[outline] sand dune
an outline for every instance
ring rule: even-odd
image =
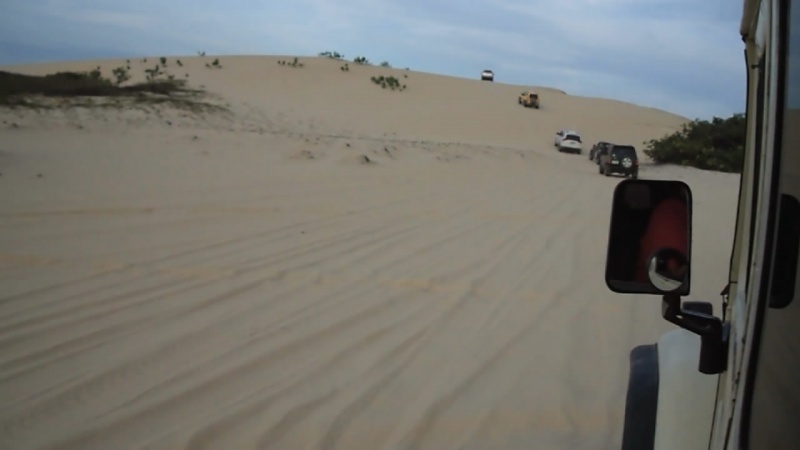
[[[630,347],[653,341],[672,327],[660,319],[658,299],[611,294],[603,283],[603,270],[612,189],[620,179],[600,176],[585,156],[559,154],[552,146],[553,133],[564,126],[581,130],[587,144],[601,139],[639,144],[677,129],[687,119],[657,110],[604,99],[587,99],[540,87],[542,110],[526,110],[515,102],[521,87],[349,63],[350,72],[340,71],[341,61],[303,57],[304,68],[281,67],[277,62],[291,57],[221,57],[222,70],[203,67],[212,58],[182,57],[191,84],[204,87],[232,113],[200,116],[164,108],[151,111],[75,108],[42,111],[0,110],[0,448],[157,448],[342,448],[467,448],[599,449],[619,447]],[[693,298],[716,301],[723,286],[735,212],[737,176],[666,166],[644,166],[641,177],[687,180],[695,193]],[[16,71],[37,74],[102,67],[106,72],[125,61],[94,61],[13,67]],[[368,79],[381,74],[400,78],[409,87],[403,92],[383,90]]]

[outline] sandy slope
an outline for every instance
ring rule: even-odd
[[[301,70],[278,66],[279,57],[227,57],[221,70],[205,69],[200,58],[184,58],[184,71],[231,106],[231,116],[198,118],[175,112],[98,111],[0,112],[0,448],[364,448],[530,448],[596,449],[619,447],[630,348],[673,328],[660,319],[658,299],[611,294],[602,281],[611,192],[619,179],[600,176],[585,156],[559,154],[552,147],[553,131],[566,126],[581,130],[589,143],[601,139],[636,143],[668,133],[686,120],[667,113],[608,100],[580,98],[541,88],[543,110],[526,110],[515,103],[521,87],[350,64],[350,73],[340,72],[338,61],[308,58]],[[735,211],[737,176],[670,167],[644,167],[642,177],[684,179],[695,192],[694,297],[716,301],[723,285]],[[384,91],[368,81],[373,74],[407,74],[407,92]],[[93,68],[96,62],[24,67],[30,73]]]

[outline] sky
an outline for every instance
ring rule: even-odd
[[[787,63],[788,69],[787,80],[788,78],[787,89],[787,107],[793,109],[800,109],[800,79],[800,7],[790,8],[790,25],[788,41],[788,59]]]
[[[738,33],[742,1],[718,0],[254,0],[143,0],[124,2],[117,0],[0,0],[0,65],[43,61],[193,55],[202,50],[208,55],[257,54],[313,56],[325,51],[337,51],[350,60],[361,55],[376,63],[386,61],[395,67],[477,79],[484,68],[494,70],[495,82],[559,88],[573,95],[609,98],[662,109],[694,119],[730,116],[745,110],[746,75],[742,41]]]

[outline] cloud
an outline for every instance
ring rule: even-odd
[[[151,29],[158,25],[158,21],[156,17],[141,14],[96,10],[82,10],[76,13],[65,15],[68,19],[90,23],[99,24],[118,27],[122,27],[146,31]]]
[[[477,0],[473,2],[413,0],[401,2],[386,0],[293,0],[289,2],[246,0],[175,0],[168,2],[145,0],[123,3],[110,0],[30,0],[0,3],[0,40],[38,45],[93,49],[101,41],[105,48],[121,48],[128,54],[192,54],[200,50],[220,54],[265,53],[311,55],[327,50],[343,52],[347,57],[364,56],[375,62],[387,60],[395,66],[473,78],[484,68],[494,68],[498,82],[557,87],[573,94],[612,98],[665,109],[690,117],[726,116],[744,110],[745,70],[738,27],[741,5],[721,1],[709,2],[682,0]],[[77,49],[73,58],[85,57]]]

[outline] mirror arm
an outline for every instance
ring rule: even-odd
[[[699,367],[700,372],[706,374],[718,374],[726,370],[729,334],[729,324],[714,316],[690,310],[683,309],[681,305],[681,297],[667,294],[662,297],[662,316],[666,320],[701,337],[701,345]]]

